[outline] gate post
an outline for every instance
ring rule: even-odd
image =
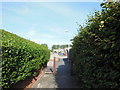
[[[56,72],[56,58],[54,57],[53,67],[54,69],[54,75]]]

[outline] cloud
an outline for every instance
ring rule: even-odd
[[[36,30],[37,26],[36,28],[37,25],[36,24],[32,24],[27,33],[27,35],[32,36],[36,35],[37,34]]]
[[[80,16],[81,14],[77,11],[76,11],[69,7],[61,3],[62,4],[56,3],[38,3],[35,5],[39,5],[37,6],[42,7],[47,8],[47,9],[59,14],[62,15],[69,17],[70,16],[71,18],[71,16],[75,17],[76,16]],[[86,14],[86,11],[83,11],[81,8],[80,12],[81,10],[82,14]]]
[[[37,33],[33,30],[30,30],[27,34],[31,36],[35,35]]]
[[[14,12],[15,13],[24,15],[32,13],[30,12],[32,11],[28,8],[30,7],[24,6],[22,6],[19,8],[20,7],[14,8],[5,7],[3,6],[4,9],[10,11]]]
[[[2,21],[2,3],[0,3],[0,28],[3,28],[2,23],[3,19]]]
[[[44,31],[39,29],[41,27],[36,24],[32,24],[30,28],[28,29],[27,34],[28,37],[37,38],[44,39],[42,38],[48,39],[52,39],[56,37],[56,35],[54,35],[55,31],[51,32],[52,31],[48,29],[49,32]]]
[[[1,0],[1,2],[102,2],[104,0]]]
[[[49,31],[49,32],[59,34],[64,32],[64,28],[63,27],[55,26],[49,26],[45,28]]]
[[[32,41],[37,42],[35,43],[41,44],[45,43],[48,44],[49,48],[53,47],[52,46],[52,45],[57,44],[67,44],[68,43],[69,44],[70,43],[69,38],[69,37],[71,33],[72,32],[66,33],[64,28],[55,26],[56,27],[48,28],[50,27],[45,28],[47,29],[47,33],[43,31],[43,33],[40,29],[39,31],[40,26],[38,29],[38,25],[34,24],[32,25],[31,26],[28,30],[27,35],[27,37],[31,37],[29,39]],[[68,30],[67,28],[66,30]]]

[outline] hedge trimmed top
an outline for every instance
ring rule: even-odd
[[[26,77],[31,76],[35,76],[36,74],[36,70],[40,69],[42,66],[46,65],[50,56],[50,50],[47,49],[49,48],[40,45],[36,43],[29,40],[27,40],[23,38],[11,33],[4,30],[0,29],[0,32],[2,32],[2,39],[1,37],[2,43],[2,74],[3,75],[2,82],[2,86],[6,88],[7,87],[11,86],[11,84],[15,83],[21,80],[24,80]]]

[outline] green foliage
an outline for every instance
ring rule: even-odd
[[[48,45],[46,44],[40,44],[43,46],[47,48],[48,48]]]
[[[54,45],[52,46],[52,50],[56,49],[60,49],[58,48],[63,49],[69,47],[71,45],[66,44],[64,45]]]
[[[2,39],[2,87],[5,88],[9,88],[12,84],[16,83],[21,80],[23,80],[27,77],[31,76],[35,76],[36,75],[36,71],[42,67],[42,66],[46,65],[50,56],[50,51],[45,47],[28,40],[27,40],[16,35],[0,29],[2,36],[1,41]]]
[[[72,55],[71,59],[73,60],[73,69],[75,74],[77,75],[78,79],[81,83],[81,85],[80,86],[84,88],[116,88],[120,87],[120,3],[114,2],[107,2],[101,4],[102,8],[103,8],[101,12],[99,11],[95,12],[93,15],[88,18],[88,21],[84,27],[80,26],[80,30],[77,36],[74,37],[73,42],[72,51]]]

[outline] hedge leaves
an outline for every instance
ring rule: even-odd
[[[75,74],[77,75],[78,79],[81,83],[81,87],[88,88],[116,88],[120,87],[120,3],[116,2],[107,2],[101,4],[103,10],[95,12],[88,20],[85,26],[80,26],[80,30],[77,36],[75,36],[73,40],[73,44],[71,56],[74,56],[72,57],[71,57],[73,61],[73,69]]]
[[[46,65],[50,56],[50,52],[47,47],[42,46],[33,42],[20,37],[14,34],[8,32],[4,30],[0,30],[2,35],[2,39],[1,37],[2,43],[2,87],[5,88],[9,88],[12,84],[16,83],[21,80],[23,80],[27,77],[31,76],[35,76],[36,75],[36,71],[42,67],[42,66]]]

